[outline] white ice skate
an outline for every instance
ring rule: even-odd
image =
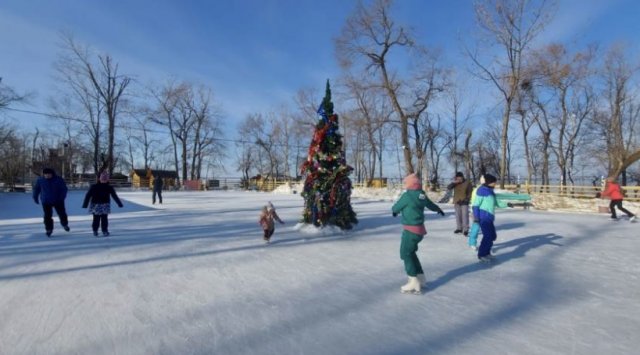
[[[636,220],[636,216],[635,215],[631,217],[630,217],[629,221],[631,222],[635,222]]]
[[[417,295],[421,294],[421,285],[417,277],[410,276],[409,275],[407,284],[401,287],[401,292],[405,294],[413,294]]]

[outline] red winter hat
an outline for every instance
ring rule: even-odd
[[[405,189],[412,190],[420,190],[422,187],[420,180],[416,174],[411,174],[407,176],[406,176],[403,181]]]

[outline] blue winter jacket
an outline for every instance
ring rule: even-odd
[[[497,199],[493,189],[485,185],[481,185],[477,190],[472,206],[474,218],[481,222],[493,222],[495,219],[495,207],[502,208],[508,207],[506,203]]]
[[[51,205],[63,202],[66,198],[67,192],[67,187],[64,179],[54,174],[50,180],[44,177],[39,177],[33,189],[33,198],[37,203],[39,198],[41,203]]]

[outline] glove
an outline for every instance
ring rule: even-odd
[[[38,198],[34,198],[33,201],[34,199],[35,204],[39,204],[39,202]]]
[[[445,213],[441,210],[440,209],[437,213],[442,216],[444,217],[445,215]]]
[[[393,217],[397,217],[399,215],[397,213],[393,212],[392,215]]]
[[[596,193],[595,197],[597,198],[601,198],[601,193],[599,192],[597,193]]]

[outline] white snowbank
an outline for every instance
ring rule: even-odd
[[[344,231],[337,227],[333,226],[317,227],[311,224],[302,223],[298,223],[292,228],[295,230],[307,235],[322,236],[345,235],[347,234],[347,231]]]

